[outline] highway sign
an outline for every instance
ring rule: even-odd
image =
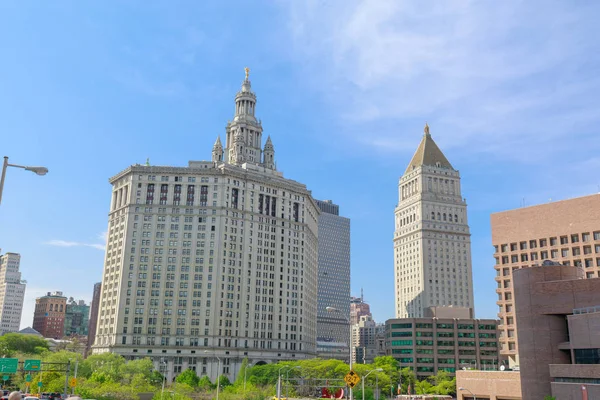
[[[38,387],[40,387],[41,388],[43,384],[42,381],[39,381],[38,383]]]
[[[73,377],[72,376],[69,380],[69,386],[71,387],[75,387],[77,384],[77,378]]]
[[[347,383],[350,388],[352,388],[357,385],[360,381],[360,378],[358,374],[356,374],[352,369],[344,378],[345,382]]]
[[[3,377],[3,381],[7,381],[9,378],[9,376],[8,375],[4,375]]]
[[[37,371],[41,370],[41,360],[25,360],[24,363],[23,369],[26,371]]]
[[[32,378],[30,374],[29,373],[26,377],[26,382],[31,382]]]
[[[17,372],[18,364],[18,359],[16,358],[0,358],[0,372],[5,373],[15,373]]]

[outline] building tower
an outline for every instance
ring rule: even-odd
[[[216,163],[218,162],[222,162],[223,160],[223,148],[221,142],[220,137],[217,137],[216,141],[213,147],[212,154],[212,161]]]
[[[217,148],[211,161],[190,161],[187,167],[133,165],[111,178],[112,198],[108,218],[108,237],[96,338],[92,349],[93,353],[114,352],[129,358],[151,357],[157,369],[165,371],[169,380],[189,367],[201,375],[209,375],[213,382],[222,373],[234,381],[245,357],[251,364],[312,358],[316,353],[318,243],[317,239],[319,210],[306,185],[285,178],[282,173],[261,164],[262,128],[254,116],[256,99],[247,76],[236,96],[235,118],[226,127],[226,145],[224,162],[214,162]]]
[[[15,332],[19,331],[25,291],[26,285],[25,281],[21,281],[21,274],[19,270],[20,264],[20,255],[16,253],[7,253],[4,255],[0,255],[0,335],[10,332]]]
[[[95,338],[97,325],[98,315],[100,303],[101,288],[102,286],[101,282],[99,282],[94,284],[92,301],[91,306],[88,327],[88,332],[87,347],[86,354],[89,354]]]
[[[350,326],[347,320],[350,310],[350,220],[339,215],[339,207],[330,200],[315,200],[321,212],[319,219],[319,235],[318,239],[319,247],[318,256],[319,264],[317,326],[317,341],[343,343],[349,346]],[[326,312],[326,307],[334,307],[342,313]],[[267,146],[265,146],[265,157],[267,153]]]
[[[424,317],[424,309],[436,305],[473,308],[473,303],[470,234],[467,218],[467,205],[461,195],[460,176],[459,171],[454,169],[432,138],[426,123],[423,137],[403,176],[399,179],[399,203],[395,210],[394,259],[396,318]]]
[[[274,157],[275,151],[270,136],[268,136],[264,147],[263,154],[263,164],[266,168],[275,169],[276,169],[275,164]]]

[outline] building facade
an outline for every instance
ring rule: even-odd
[[[498,316],[501,321],[501,354],[508,358],[510,367],[519,366],[519,356],[517,326],[514,307],[513,274],[517,270],[541,264],[543,260],[551,260],[566,265],[583,268],[585,278],[595,278],[600,276],[600,194],[599,194],[491,214],[492,242],[494,246],[494,252],[499,312]]]
[[[470,233],[467,216],[467,204],[461,193],[460,173],[449,162],[432,138],[426,124],[424,135],[408,167],[399,181],[399,201],[395,211],[394,256],[395,304],[396,318],[423,317],[425,309],[432,306],[455,306],[473,308],[473,301]]]
[[[66,305],[65,318],[65,336],[88,336],[88,330],[90,310],[90,306],[86,304],[84,300],[75,301],[73,298],[70,298]]]
[[[21,281],[20,264],[20,255],[16,253],[7,253],[4,255],[0,255],[0,335],[11,332],[19,332],[26,284],[25,281]]]
[[[339,215],[339,207],[330,200],[323,201],[315,200],[321,212],[318,224],[318,276],[317,341],[345,343],[349,345],[350,327],[347,317],[350,313],[350,220]],[[334,307],[341,312],[327,312],[326,307]]]
[[[96,331],[100,301],[102,284],[99,282],[94,284],[92,301],[91,305],[89,321],[88,326],[88,331],[87,348],[86,352],[89,353],[94,342]]]
[[[377,337],[379,331],[379,327],[373,319],[371,315],[365,315],[360,317],[360,319],[357,324],[352,325],[352,335],[353,345],[352,347],[353,363],[372,363],[375,357],[378,356]]]
[[[410,367],[416,374],[418,379],[422,380],[443,370],[452,375],[459,369],[466,369],[497,370],[499,363],[497,328],[498,320],[488,319],[432,318],[404,318],[386,320],[386,353],[398,360],[401,368]]]
[[[318,217],[319,209],[305,185],[285,178],[276,168],[272,141],[269,137],[262,148],[262,124],[255,116],[256,98],[247,75],[235,99],[235,117],[226,125],[226,147],[218,138],[213,147],[212,161],[190,161],[188,167],[133,165],[110,179],[113,189],[109,215],[108,236],[97,330],[93,353],[114,352],[129,358],[151,357],[157,367],[165,365],[168,379],[189,367],[214,379],[223,374],[234,380],[245,357],[252,363],[314,357],[316,353]]]
[[[361,292],[361,297],[350,297],[350,321],[351,325],[357,324],[360,320],[362,316],[371,316],[370,308],[369,304],[364,301],[364,297]]]
[[[550,394],[558,399],[600,399],[600,279],[583,279],[586,273],[583,268],[561,265],[557,263],[547,263],[543,266],[520,269],[514,272],[515,307],[518,332],[522,400],[539,400]]]
[[[67,298],[63,296],[63,292],[57,291],[55,292],[48,292],[46,296],[36,298],[36,303],[34,312],[33,329],[37,331],[45,337],[55,339],[62,339],[65,335],[65,324],[66,302]]]

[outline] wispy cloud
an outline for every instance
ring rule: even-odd
[[[433,2],[385,0],[375,2],[346,0],[342,2],[283,2],[289,17],[289,30],[292,37],[293,51],[317,81],[315,86],[327,88],[326,95],[344,128],[339,133],[354,139],[357,144],[372,146],[386,152],[406,148],[406,139],[414,142],[423,122],[429,121],[433,134],[447,149],[452,147],[514,159],[524,159],[534,154],[555,155],[581,146],[581,141],[587,140],[594,149],[600,148],[600,142],[594,140],[594,130],[600,120],[597,110],[600,106],[600,80],[595,72],[600,66],[600,53],[597,48],[595,15],[600,12],[600,4],[590,2],[576,6],[558,1],[546,1],[543,7],[531,2],[479,2],[471,1]],[[365,126],[378,132],[364,136]],[[403,123],[409,122],[413,129],[408,133]]]
[[[44,244],[57,247],[89,247],[105,251],[105,245],[96,243],[85,243],[72,241],[58,240],[50,240],[44,243]]]

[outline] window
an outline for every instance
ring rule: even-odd
[[[593,232],[594,241],[595,240],[600,240],[600,231],[595,231],[597,232]]]
[[[523,241],[524,242],[520,242],[520,250],[526,250],[527,248],[527,242]]]
[[[568,244],[568,236],[561,236],[560,238],[560,242],[561,246],[563,244]]]
[[[582,241],[584,242],[588,242],[590,239],[590,234],[588,233],[582,233]]]
[[[575,243],[579,242],[579,236],[578,234],[575,234],[571,235],[571,242],[573,243]]]
[[[591,349],[574,349],[575,355],[575,364],[600,364],[600,348],[593,348]]]
[[[511,251],[517,251],[517,243],[513,243],[510,245]]]
[[[536,240],[530,240],[529,245],[531,250],[532,249],[533,249],[537,247],[537,245]]]
[[[539,244],[540,242],[540,247],[546,247],[547,245],[547,239],[540,239]]]
[[[403,324],[392,324],[392,329],[408,329],[412,328],[412,323],[407,323]]]
[[[392,346],[412,346],[413,342],[412,340],[392,340],[391,343]]]
[[[551,238],[550,239],[550,246],[556,246],[557,244],[557,238],[555,237]]]

